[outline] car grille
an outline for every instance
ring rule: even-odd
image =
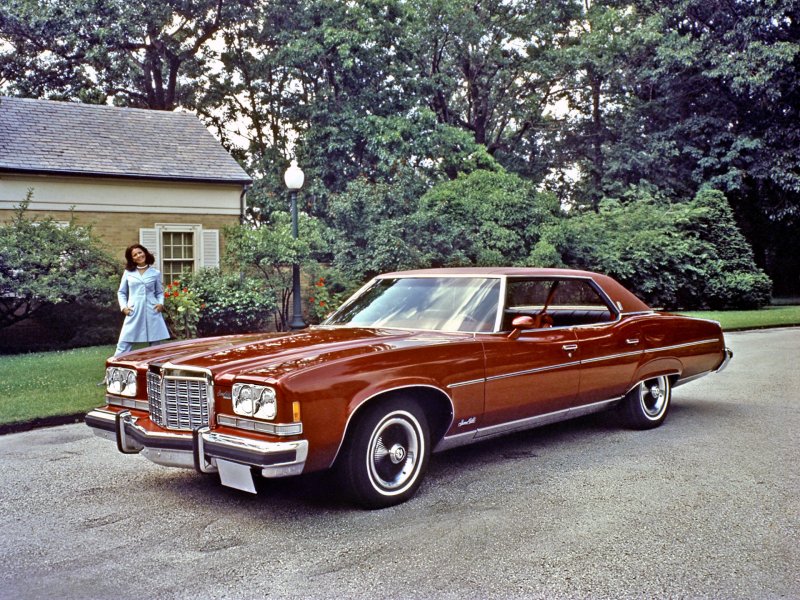
[[[147,390],[150,416],[150,420],[162,427],[169,429],[190,431],[199,427],[207,426],[209,422],[209,387],[204,373],[186,375],[187,371],[182,370],[180,375],[171,375],[169,371],[163,374],[150,369],[147,374]]]

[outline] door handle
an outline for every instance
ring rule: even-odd
[[[566,344],[562,346],[563,351],[571,352],[577,350],[578,346],[577,344]]]
[[[629,338],[625,340],[628,345],[636,345],[639,343],[639,339],[637,338]]]

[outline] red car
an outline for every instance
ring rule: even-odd
[[[161,344],[108,360],[106,405],[88,413],[86,423],[99,435],[115,441],[120,453],[140,453],[156,463],[219,473],[222,484],[255,493],[253,475],[281,477],[335,467],[355,501],[373,509],[403,502],[416,493],[432,453],[504,434],[615,407],[626,425],[643,430],[660,425],[667,416],[673,388],[724,367],[732,356],[717,322],[655,312],[610,277],[585,271],[523,268],[461,268],[401,272],[382,275],[369,282],[321,325],[296,332],[229,336]]]

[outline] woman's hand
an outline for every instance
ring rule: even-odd
[[[161,313],[159,312],[163,312],[164,308],[165,307],[161,304],[156,304],[154,307],[155,311]]]
[[[133,312],[131,308],[126,306],[126,307],[122,309],[122,312],[127,316],[128,316]]]

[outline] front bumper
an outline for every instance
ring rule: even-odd
[[[297,475],[303,471],[308,452],[308,440],[270,442],[211,431],[207,426],[190,432],[149,431],[137,423],[138,419],[125,409],[118,412],[99,408],[89,412],[85,418],[86,423],[96,435],[116,442],[119,451],[127,454],[140,453],[153,462],[166,466],[192,468],[202,473],[214,473],[224,463],[234,463],[260,469],[262,476],[270,478]]]

